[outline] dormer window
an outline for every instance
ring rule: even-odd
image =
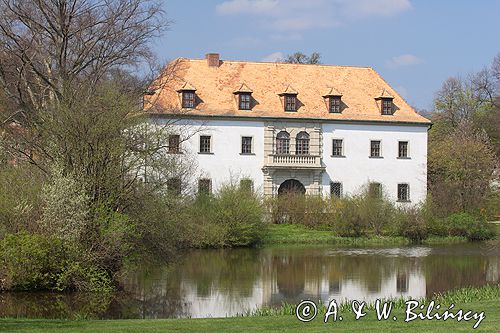
[[[242,110],[250,110],[251,108],[251,94],[249,93],[240,93],[239,96],[239,109]]]
[[[238,108],[240,110],[251,110],[252,106],[252,99],[251,95],[253,91],[244,83],[242,83],[239,87],[239,88],[234,91],[233,94],[237,96]]]
[[[380,95],[375,98],[375,99],[380,101],[379,108],[380,106],[380,111],[382,115],[392,115],[394,112],[394,108],[393,101],[394,97],[389,94],[385,89],[383,89]]]
[[[294,112],[297,110],[296,107],[297,103],[296,102],[296,95],[285,95],[285,111]]]
[[[330,113],[340,113],[341,111],[341,106],[340,108],[341,102],[341,97],[339,96],[330,96],[329,99],[329,109]]]
[[[342,104],[341,100],[342,94],[339,93],[336,89],[332,87],[333,88],[329,88],[327,92],[322,96],[324,97],[326,102],[328,102],[328,111],[331,113],[341,113],[342,111]]]
[[[392,115],[393,113],[393,102],[392,98],[383,98],[382,100],[381,98],[382,104],[382,114],[385,115]]]
[[[185,82],[181,88],[176,91],[181,94],[181,107],[184,108],[195,108],[196,104],[196,89],[191,85],[187,82]]]
[[[298,107],[298,100],[297,98],[298,92],[293,89],[289,84],[286,89],[282,92],[278,94],[279,96],[283,97],[284,112],[285,111],[289,112],[293,112],[297,111]]]
[[[182,107],[185,108],[194,108],[195,106],[195,92],[193,91],[182,91]]]

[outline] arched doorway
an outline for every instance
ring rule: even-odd
[[[301,194],[305,194],[306,190],[303,184],[297,180],[293,179],[288,179],[281,184],[278,190],[278,195],[289,193]]]

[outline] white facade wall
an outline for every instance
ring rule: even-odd
[[[331,181],[342,183],[343,195],[356,193],[369,182],[377,182],[382,184],[385,194],[395,202],[397,198],[397,183],[408,183],[409,185],[411,203],[419,203],[425,199],[427,191],[427,126],[356,124],[328,123],[322,125],[323,133],[323,162],[326,167],[326,171],[323,175],[322,183],[324,195],[329,194]],[[332,139],[343,139],[344,157],[332,157]],[[370,140],[381,140],[381,158],[370,158]],[[409,141],[408,152],[409,159],[398,159],[398,141]]]
[[[411,204],[417,204],[425,199],[427,191],[427,126],[375,124],[329,122],[321,124],[322,134],[322,164],[325,168],[321,180],[322,192],[324,196],[330,196],[330,182],[342,182],[343,195],[354,194],[369,182],[382,183],[384,191],[390,199],[397,201],[397,183],[409,183]],[[243,178],[252,178],[256,191],[262,191],[264,179],[263,169],[265,161],[264,150],[264,140],[265,122],[257,120],[233,119],[201,120],[194,119],[177,122],[173,127],[172,131],[178,131],[182,136],[191,136],[188,140],[181,143],[181,149],[194,156],[197,161],[197,170],[193,176],[193,185],[196,189],[197,178],[211,178],[214,192],[224,183]],[[212,154],[199,154],[200,135],[211,135]],[[241,139],[244,135],[253,137],[253,155],[241,155]],[[332,139],[343,139],[344,157],[332,157]],[[370,140],[381,140],[381,158],[370,158]],[[409,159],[398,159],[398,141],[409,141]],[[187,126],[189,134],[184,133]]]

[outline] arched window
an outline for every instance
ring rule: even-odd
[[[309,153],[309,134],[303,131],[297,134],[296,139],[296,154],[299,155],[308,155]]]
[[[285,131],[282,131],[277,134],[276,141],[276,153],[279,154],[288,154],[290,153],[289,148],[290,141],[290,137],[289,133]]]

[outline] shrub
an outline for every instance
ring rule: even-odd
[[[68,290],[91,291],[105,291],[113,289],[111,279],[108,273],[97,266],[93,266],[86,260],[84,255],[74,245],[52,236],[38,235],[31,235],[24,232],[13,234],[8,234],[0,243],[0,290],[50,290],[63,291]]]
[[[403,209],[399,210],[397,220],[398,222],[396,226],[397,228],[397,234],[406,238],[415,243],[420,243],[427,238],[428,230],[424,216],[421,212],[423,211],[416,208],[410,208],[408,209]]]
[[[333,220],[332,223],[333,227],[333,231],[340,236],[345,237],[358,237],[366,235],[366,226],[364,221],[361,216],[361,203],[358,197],[351,198],[342,199],[342,203],[332,216]]]
[[[445,219],[449,234],[453,236],[463,236],[467,237],[471,241],[491,239],[495,236],[495,233],[490,226],[489,227],[485,220],[481,220],[467,213],[456,213],[449,216]]]

